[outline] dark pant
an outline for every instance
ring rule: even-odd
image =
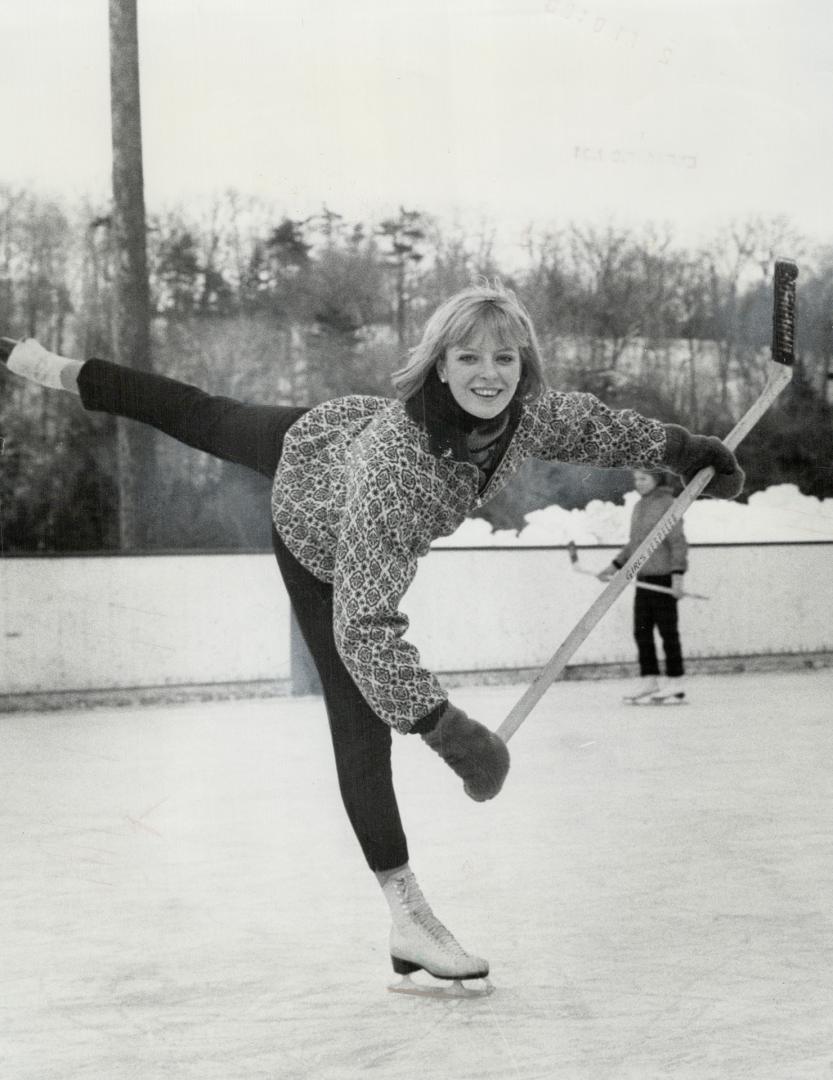
[[[660,671],[657,658],[654,634],[655,627],[659,632],[664,650],[666,675],[673,677],[682,675],[684,671],[678,628],[678,607],[676,599],[670,595],[640,588],[635,588],[634,613],[634,636],[636,641],[641,675],[658,675]],[[671,575],[655,575],[639,578],[647,583],[671,587]]]
[[[389,870],[408,862],[408,852],[393,786],[391,767],[391,729],[369,707],[341,660],[334,641],[332,585],[313,576],[294,557],[272,527],[274,550],[295,615],[320,677],[329,720],[340,791],[349,818],[371,870]],[[223,397],[209,395],[194,387],[160,376],[124,368],[106,361],[90,359],[80,370],[78,381],[83,407],[141,421],[192,447],[257,471],[271,479],[279,461],[286,431],[307,409],[298,407],[248,405]]]

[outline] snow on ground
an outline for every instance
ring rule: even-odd
[[[751,495],[747,504],[708,499],[697,500],[685,515],[686,534],[690,543],[773,542],[833,540],[833,500],[822,500],[801,494],[794,484],[782,484]],[[519,532],[493,529],[484,519],[468,519],[452,536],[436,542],[435,546],[466,547],[524,545],[537,546],[564,545],[571,541],[581,545],[617,545],[626,541],[633,506],[638,498],[636,492],[629,492],[622,506],[595,500],[582,510],[568,510],[553,506],[526,514],[526,526]]]
[[[833,800],[833,670],[792,673],[692,677],[690,706],[636,709],[619,703],[625,682],[570,682],[553,686],[512,741],[513,768],[500,798],[480,806],[463,797],[458,779],[417,739],[395,739],[395,771],[415,868],[437,912],[468,946],[490,958],[496,994],[481,1001],[432,1002],[388,994],[387,910],[340,811],[323,708],[313,697],[4,716],[0,722],[0,1075],[20,1080],[345,1080],[374,1075],[390,1080],[624,1080],[800,1080],[830,1075],[833,1028],[830,807]],[[471,687],[454,691],[458,704],[496,728],[524,687]]]

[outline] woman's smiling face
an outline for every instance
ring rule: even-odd
[[[522,367],[518,348],[500,343],[491,331],[486,329],[465,345],[451,346],[437,364],[437,371],[441,381],[446,382],[456,402],[469,414],[483,420],[493,419],[507,407],[513,398],[521,376]]]

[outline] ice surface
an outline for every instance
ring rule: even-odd
[[[446,1078],[633,1080],[793,1080],[830,1076],[833,1041],[833,829],[833,671],[693,677],[688,709],[634,709],[620,704],[623,681],[555,684],[512,740],[513,768],[500,798],[483,805],[466,800],[454,775],[417,738],[395,738],[395,767],[414,868],[437,913],[469,948],[490,958],[496,992],[481,1000],[444,1002],[388,994],[387,910],[340,810],[323,709],[315,698],[3,716],[0,720],[0,1076],[14,1080],[319,1080]],[[524,687],[470,687],[453,693],[460,705],[496,728]]]

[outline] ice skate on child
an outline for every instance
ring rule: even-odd
[[[666,705],[678,705],[687,703],[685,678],[682,674],[675,677],[664,676],[659,678],[657,690],[651,696],[650,701],[655,704]]]
[[[651,674],[642,676],[629,688],[623,696],[625,702],[634,704],[646,701],[659,691],[659,681],[656,675]]]

